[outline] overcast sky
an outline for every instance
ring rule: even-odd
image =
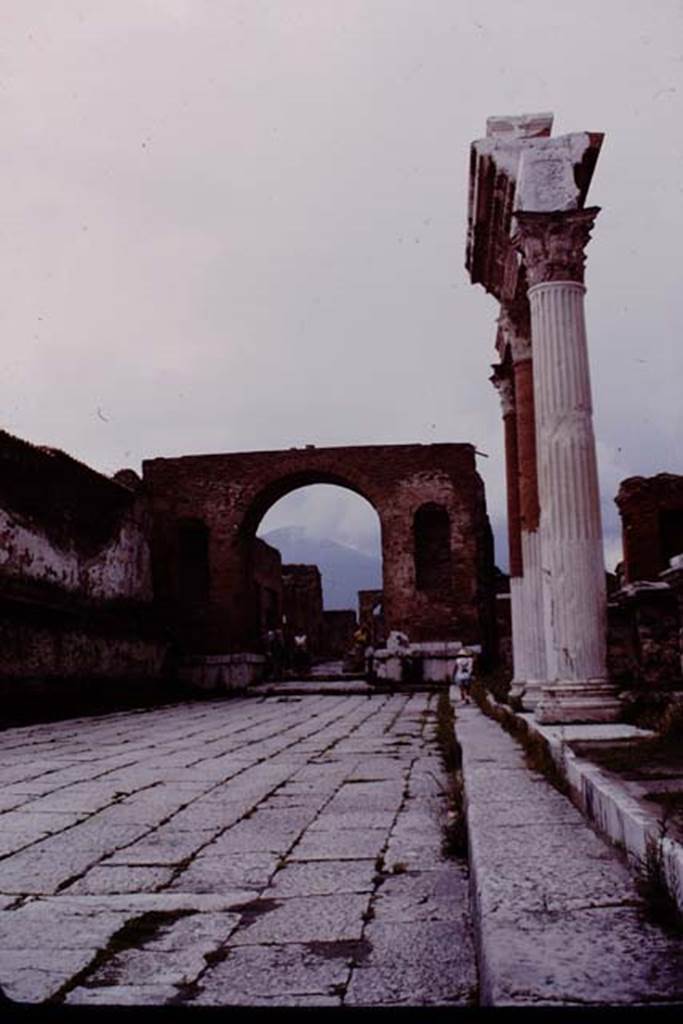
[[[505,566],[502,431],[498,398],[489,383],[497,303],[469,283],[464,266],[469,141],[484,135],[487,115],[553,110],[556,134],[587,130],[607,133],[588,202],[603,206],[587,254],[587,313],[608,567],[620,554],[618,519],[612,498],[624,476],[683,470],[681,241],[683,237],[683,3],[668,0],[369,0],[0,0],[3,163],[1,174],[3,372],[0,379],[5,428],[29,440],[59,447],[106,473],[153,456],[319,445],[469,441],[490,457],[479,459],[497,539],[497,561]],[[294,517],[367,548],[376,526],[363,510],[318,491],[294,494],[285,513],[274,508],[264,526],[278,526]]]

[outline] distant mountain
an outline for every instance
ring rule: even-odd
[[[322,577],[324,609],[357,609],[358,602],[357,594],[360,589],[379,589],[381,585],[381,559],[363,553],[353,548],[334,541],[316,537],[302,527],[283,527],[260,535],[263,540],[280,551],[283,564],[313,564],[318,566]]]

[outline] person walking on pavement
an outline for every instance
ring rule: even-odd
[[[461,700],[467,704],[471,703],[470,693],[474,666],[474,660],[469,648],[462,648],[456,658],[453,680],[455,684],[459,686]]]

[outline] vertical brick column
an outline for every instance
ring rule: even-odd
[[[514,382],[503,366],[495,366],[491,381],[498,392],[501,402],[504,430],[506,477],[508,534],[512,636],[513,674],[510,696],[522,696],[527,672],[525,644],[526,628],[522,595],[522,554],[520,528],[520,504],[517,429],[515,405]]]
[[[512,356],[514,381],[519,475],[520,531],[523,570],[522,587],[523,618],[525,625],[524,645],[527,671],[522,703],[525,710],[534,710],[540,697],[541,684],[547,680],[541,570],[539,523],[540,513],[538,492],[534,397],[533,392],[533,368],[528,304],[524,302],[522,308],[504,310],[501,319]]]
[[[594,208],[565,212],[518,213],[515,243],[522,252],[527,274],[533,353],[541,549],[548,684],[543,686],[536,712],[538,720],[545,723],[614,721],[621,712],[615,689],[606,680],[606,601],[604,560],[584,308],[584,252],[598,209]]]

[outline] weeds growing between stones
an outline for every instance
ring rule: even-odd
[[[472,688],[472,696],[482,712],[496,721],[522,746],[527,767],[541,774],[560,792],[565,796],[569,794],[569,787],[563,773],[557,764],[546,740],[538,733],[530,730],[526,720],[512,709],[491,700],[488,688],[484,681],[477,681]]]
[[[443,691],[439,694],[437,709],[436,735],[444,767],[448,775],[447,795],[448,805],[447,817],[442,846],[442,851],[445,856],[461,859],[466,859],[468,855],[467,831],[464,804],[464,789],[462,771],[462,751],[456,740],[454,730],[455,714],[447,691]]]
[[[651,835],[647,837],[645,855],[639,866],[638,877],[638,887],[640,894],[645,901],[649,916],[657,923],[677,933],[683,932],[683,914],[679,906],[678,893],[672,893],[668,882],[663,843],[668,833],[671,816],[674,812],[674,801],[670,805],[665,804],[662,816],[659,823],[659,833],[657,837]]]

